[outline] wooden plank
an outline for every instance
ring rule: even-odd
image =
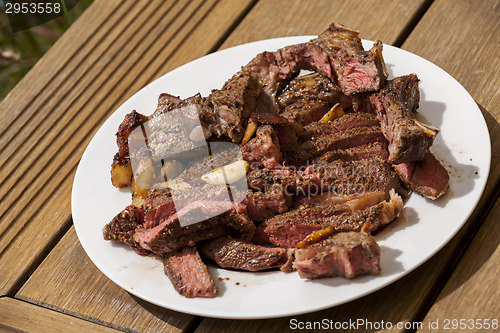
[[[63,333],[70,332],[100,332],[105,333],[118,332],[117,330],[90,322],[35,305],[11,298],[4,297],[0,299],[0,330],[3,332],[26,332],[37,333],[52,332],[56,333],[59,332]]]
[[[471,2],[467,1],[436,0],[413,31],[408,40],[403,44],[404,48],[421,55],[443,67],[466,87],[479,104],[486,118],[492,139],[493,152],[499,151],[499,138],[498,113],[500,78],[492,68],[498,68],[498,53],[496,49],[499,44],[498,1]],[[300,321],[320,321],[324,319],[335,322],[363,319],[372,323],[390,322],[394,325],[389,329],[375,329],[370,331],[395,332],[413,331],[418,328],[429,303],[433,301],[435,291],[440,289],[441,280],[446,277],[458,255],[457,251],[469,239],[480,222],[485,211],[498,183],[498,155],[494,152],[490,181],[479,205],[466,225],[453,240],[424,265],[399,281],[375,293],[344,305],[307,315],[294,317]],[[213,331],[230,332],[244,330],[250,332],[282,332],[290,329],[290,317],[281,319],[248,321],[204,319],[201,323],[196,332],[209,332]],[[223,46],[236,44],[239,39],[249,40],[250,32],[264,30],[270,25],[270,31],[261,33],[267,39],[284,22],[288,12],[287,8],[282,7],[280,15],[272,15],[266,20],[266,2],[260,2],[253,10],[260,12],[259,16],[251,12]],[[364,18],[362,12],[354,12],[360,21],[373,21],[368,16],[372,15],[383,20],[385,6],[380,14],[372,11]],[[380,26],[395,28],[392,24],[379,22]],[[345,329],[340,332],[359,332],[359,329]],[[399,13],[391,13],[388,19],[398,17]],[[470,49],[467,53],[462,52],[464,44]],[[281,31],[295,28],[284,26]],[[272,20],[280,21],[280,24],[273,25]],[[480,73],[489,73],[482,79]],[[376,6],[367,6],[372,10]],[[294,29],[294,34],[300,34]]]
[[[54,93],[54,91],[47,91],[48,85],[48,78],[52,78],[58,73],[65,79],[71,73],[72,61],[81,61],[82,59],[74,58],[75,54],[67,51],[67,43],[73,43],[73,31],[78,31],[78,40],[83,49],[88,44],[94,44],[106,35],[120,17],[129,11],[132,4],[124,4],[119,1],[94,1],[89,10],[85,11],[75,23],[68,29],[68,33],[61,36],[49,52],[47,52],[23,78],[19,84],[10,92],[2,102],[2,121],[0,125],[0,150],[15,136],[17,130],[31,117],[34,110],[28,106],[43,92]],[[96,23],[92,26],[88,26],[89,19]],[[25,90],[24,85],[29,85],[32,89]]]
[[[219,35],[206,35],[207,28],[212,27],[218,32],[228,30],[252,1],[241,1],[236,5],[230,0],[193,1],[179,1],[165,2],[161,1],[143,2],[149,5],[123,14],[107,34],[112,37],[92,41],[99,44],[87,46],[95,49],[74,68],[66,68],[56,73],[47,73],[58,76],[46,82],[57,86],[55,95],[39,94],[32,103],[40,109],[17,133],[15,139],[9,141],[4,151],[6,157],[0,173],[2,202],[0,210],[0,272],[5,278],[0,281],[1,294],[9,293],[29,270],[67,221],[70,215],[69,197],[72,176],[80,157],[91,138],[102,123],[114,109],[166,67],[177,66],[206,54],[219,42]],[[66,50],[76,58],[87,45],[80,47],[74,44],[76,39],[67,38]],[[67,76],[67,84],[60,85],[59,76],[70,70],[74,75]],[[24,242],[32,238],[41,240],[36,247]],[[28,254],[19,259],[21,244],[29,246],[22,252]],[[49,199],[58,203],[54,206],[46,206]],[[175,57],[169,58],[173,54],[184,54],[184,58]],[[107,9],[96,6],[89,9],[100,10]],[[21,269],[10,270],[11,264]],[[203,33],[206,37],[201,41],[199,35]],[[39,236],[45,234],[45,243]],[[23,107],[23,101],[19,100],[19,107]],[[32,172],[34,164],[38,172]],[[45,214],[51,218],[41,219]],[[78,35],[79,31],[73,30],[73,34]],[[226,20],[219,20],[225,14]],[[1,112],[6,112],[2,105]]]
[[[500,291],[498,279],[500,275],[500,248],[499,244],[500,224],[500,200],[497,200],[492,210],[455,270],[440,293],[436,301],[422,322],[426,324],[420,332],[435,332],[437,327],[443,331],[446,324],[445,319],[451,320],[456,319],[458,325],[465,324],[466,329],[462,329],[453,322],[447,323],[450,329],[465,331],[498,332],[500,328]],[[496,319],[496,328],[492,326],[492,321]],[[485,319],[488,319],[489,327],[485,326]],[[460,319],[466,321],[461,323]],[[478,326],[480,321],[482,327]],[[428,324],[433,323],[434,327]]]
[[[169,332],[182,332],[187,330],[196,322],[196,317],[164,309],[141,300],[131,295],[116,285],[100,272],[88,258],[77,239],[74,229],[72,227],[15,296],[20,299],[50,308],[119,329],[125,329],[134,331]]]
[[[428,0],[410,1],[373,0],[369,1],[361,0],[348,1],[336,0],[310,0],[306,2],[298,0],[290,0],[285,3],[279,0],[260,0],[238,26],[236,30],[228,36],[221,48],[225,48],[245,43],[264,39],[298,35],[317,35],[323,31],[334,21],[360,31],[362,38],[374,40],[378,39],[388,44],[395,44],[407,30],[407,26],[428,4]]]

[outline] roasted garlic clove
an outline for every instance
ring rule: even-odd
[[[219,185],[230,184],[234,183],[239,180],[245,176],[248,170],[249,166],[248,162],[243,160],[239,160],[235,162],[216,169],[208,173],[205,174],[200,178],[209,184],[214,185]]]
[[[339,104],[341,103],[337,103],[318,121],[321,122],[328,122],[335,119],[339,118],[344,115],[344,112],[342,106]]]

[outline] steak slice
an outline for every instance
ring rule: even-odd
[[[350,107],[350,98],[344,95],[338,85],[332,82],[329,78],[319,74],[320,73],[311,73],[311,74],[299,76],[291,80],[285,88],[279,93],[278,98],[280,106],[284,108],[300,101],[324,101],[331,105],[338,103],[341,103],[342,107],[346,109]]]
[[[181,191],[176,191],[166,188],[153,189],[148,192],[144,205],[144,228],[149,229],[158,225],[169,218],[178,211],[187,205],[199,201],[230,201],[226,186],[219,186],[206,184],[202,186],[196,186],[195,190],[189,189]]]
[[[376,41],[371,50],[367,51],[364,50],[359,36],[359,32],[345,27],[336,23],[332,23],[328,29],[316,38],[313,42],[328,54],[336,79],[344,94],[348,95],[370,91],[375,91],[381,88],[384,84],[388,74],[382,55],[382,42]]]
[[[371,127],[361,127],[349,129],[341,132],[331,133],[326,131],[322,134],[318,131],[317,136],[313,136],[309,141],[306,141],[301,144],[293,151],[287,153],[286,158],[288,160],[298,162],[302,162],[313,159],[326,153],[333,150],[346,149],[377,142],[387,142],[379,126],[373,126]],[[327,126],[320,126],[326,130]]]
[[[384,160],[380,158],[368,159],[347,161],[337,160],[327,163],[322,163],[311,165],[301,170],[285,167],[273,169],[266,168],[262,169],[249,171],[247,175],[248,187],[253,190],[257,190],[264,191],[273,184],[281,184],[285,189],[287,193],[309,197],[313,197],[322,193],[328,193],[340,197],[360,194],[365,192],[376,191],[382,191],[386,193],[391,189],[396,189],[398,193],[405,194],[401,188],[399,178],[390,165]]]
[[[333,134],[341,133],[348,130],[356,128],[380,126],[380,123],[374,114],[364,113],[346,113],[341,117],[328,122],[315,122],[305,127],[303,132],[299,138],[300,142],[310,140],[315,137]]]
[[[277,214],[287,211],[292,202],[292,198],[290,194],[286,192],[285,187],[280,184],[273,184],[266,189],[265,192],[248,190],[248,192],[246,201],[248,214],[252,221],[263,221]]]
[[[361,210],[347,211],[340,214],[333,213],[329,216],[318,216],[315,211],[308,209],[304,209],[299,215],[291,213],[292,211],[277,216],[265,222],[264,227],[262,231],[267,235],[271,244],[285,248],[293,247],[311,233],[315,231],[331,227],[337,232],[346,231],[354,231],[358,232],[362,230],[372,233],[378,230],[398,217],[401,213],[403,209],[403,200],[395,191],[391,191],[389,200],[381,202],[377,204]],[[335,212],[336,208],[332,206],[331,211]],[[342,208],[342,212],[350,208]]]
[[[449,186],[449,175],[447,171],[430,151],[424,161],[402,163],[394,166],[396,171],[405,184],[412,190],[427,198],[434,200],[438,198],[446,192]]]
[[[241,240],[228,237],[223,237],[205,241],[200,244],[200,251],[203,256],[212,260],[221,267],[251,271],[260,271],[280,267],[287,261],[287,250],[283,248],[271,247],[266,247]]]
[[[208,99],[210,107],[204,109],[204,113],[200,115],[200,122],[208,129],[209,133],[216,134],[218,137],[225,136],[229,137],[232,141],[237,143],[241,142],[244,132],[243,123],[256,108],[256,104],[260,89],[255,79],[247,73],[240,71],[225,83],[222,88],[213,90]]]
[[[305,126],[311,123],[319,121],[326,112],[331,108],[330,104],[324,101],[318,100],[302,100],[288,106],[284,109],[280,115],[284,117],[290,121],[294,121],[304,126]]]
[[[225,235],[247,239],[251,238],[255,230],[255,226],[249,219],[244,205],[225,201],[197,201],[188,204],[184,207],[156,226],[149,229],[142,227],[137,228],[133,238],[143,248],[158,254],[162,254],[167,253],[185,246],[192,246],[197,242],[208,239]],[[180,219],[185,222],[184,226],[180,224]],[[206,216],[214,216],[207,219]]]
[[[134,234],[136,229],[143,224],[143,214],[142,207],[137,207],[133,205],[129,205],[112,219],[103,229],[103,236],[105,240],[110,240],[125,243],[141,255],[145,255],[150,252],[141,247],[134,239]]]
[[[380,273],[380,247],[372,236],[364,232],[340,232],[333,235],[326,239],[307,247],[295,250],[295,260],[292,266],[298,271],[300,278],[312,279],[326,277],[342,276],[349,279],[359,275],[369,274],[376,275]]]
[[[175,96],[167,93],[161,93],[158,99],[157,109],[154,112],[152,116],[154,117],[165,113],[173,110],[178,107],[182,100],[179,96]]]
[[[218,289],[208,271],[207,267],[202,261],[198,252],[192,247],[188,246],[165,255],[163,260],[165,273],[168,277],[177,292],[181,295],[188,298],[201,297],[208,297],[212,298],[217,295]]]
[[[371,95],[370,100],[376,110],[377,116],[380,121],[383,132],[389,143],[389,162],[396,164],[424,160],[435,137],[440,130],[432,126],[424,124],[415,119],[415,115],[419,102],[418,77],[414,74],[408,75],[396,78],[388,82],[386,86],[378,92]]]
[[[253,169],[261,165],[272,168],[279,166],[281,158],[280,146],[278,136],[271,125],[265,125],[263,126],[259,126],[256,132],[256,136],[253,138],[242,147],[242,153],[243,159],[247,161],[250,165],[250,168]]]
[[[313,175],[320,180],[320,184],[322,192],[332,193],[335,195],[354,195],[374,191],[383,191],[387,194],[390,189],[395,189],[399,192],[400,187],[399,178],[392,168],[387,162],[380,158],[368,159],[350,161],[336,160],[332,162],[316,164],[310,166],[305,169],[303,173]],[[303,195],[309,195],[312,193],[303,193]]]
[[[375,142],[363,145],[345,149],[338,149],[333,151],[329,151],[322,155],[312,160],[312,163],[325,163],[332,162],[336,160],[353,161],[364,159],[372,159],[378,157],[386,161],[388,157],[387,142]]]
[[[249,189],[256,191],[262,191],[264,192],[274,184],[282,185],[286,193],[291,194],[297,194],[298,192],[305,193],[317,193],[321,186],[321,181],[316,174],[310,174],[303,171],[297,171],[293,169],[284,167],[272,169],[268,168],[251,170],[247,173],[247,180]]]

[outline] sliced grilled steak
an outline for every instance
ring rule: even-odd
[[[341,133],[348,130],[356,128],[381,126],[375,115],[364,113],[346,113],[341,117],[329,122],[315,122],[305,127],[303,134],[299,137],[300,143],[309,140],[315,137],[333,134]]]
[[[265,222],[263,231],[269,238],[269,242],[277,246],[286,247],[293,247],[311,233],[315,231],[331,227],[337,232],[344,231],[356,231],[365,230],[372,233],[394,220],[400,215],[403,209],[403,201],[400,196],[391,190],[390,200],[381,202],[375,205],[362,210],[357,210],[350,212],[345,212],[339,215],[334,214],[324,217],[313,215],[311,210],[307,209],[300,212],[298,216],[291,211],[277,216]],[[331,211],[335,212],[335,208],[331,208]]]
[[[224,136],[231,138],[233,142],[241,142],[244,132],[243,123],[256,108],[256,101],[260,90],[255,79],[246,73],[239,72],[226,82],[220,90],[213,90],[211,95],[208,98],[210,102],[211,108],[207,108],[204,113],[200,118],[202,123],[211,133],[215,134],[219,137]]]
[[[169,278],[177,292],[181,295],[189,298],[200,297],[214,297],[218,294],[218,289],[209,273],[207,268],[202,261],[198,252],[192,247],[187,246],[177,251],[164,255],[164,269],[165,273]]]
[[[204,158],[198,160],[190,161],[185,169],[179,177],[181,179],[185,181],[194,180],[198,180],[203,175],[215,169],[234,162],[242,158],[242,154],[239,146],[231,143],[226,144],[224,143],[214,143],[210,142],[210,155],[204,154],[200,155]]]
[[[280,115],[291,121],[297,122],[303,126],[305,126],[311,123],[316,122],[330,109],[331,105],[325,101],[317,100],[302,100],[297,102],[286,107]]]
[[[237,269],[249,271],[260,271],[282,266],[287,260],[287,250],[283,248],[270,247],[266,247],[250,243],[250,242],[228,237],[222,237],[205,241],[199,245],[201,254],[217,263],[220,267]]]
[[[144,228],[149,229],[155,227],[169,218],[178,211],[179,211],[187,205],[199,201],[230,201],[226,187],[224,186],[210,185],[206,184],[193,189],[189,189],[182,191],[174,191],[168,188],[153,189],[148,192],[144,206]]]
[[[369,52],[364,50],[359,36],[359,32],[354,30],[349,29],[339,24],[333,23],[327,30],[320,35],[313,42],[328,54],[336,79],[344,94],[348,95],[365,92],[378,90],[383,86],[387,77],[387,70],[382,55],[382,43],[378,40]],[[334,76],[329,76],[332,80]]]
[[[266,168],[262,169],[250,170],[247,174],[248,187],[255,191],[262,191],[264,192],[274,184],[278,184],[284,187],[286,193],[293,194],[300,192],[310,193],[311,192],[317,192],[321,187],[321,181],[316,174],[310,174],[303,171],[297,171],[293,169],[282,167],[283,168],[270,169]]]
[[[313,159],[326,153],[333,150],[346,149],[377,142],[387,142],[379,126],[373,126],[371,127],[361,127],[349,129],[341,132],[331,133],[318,134],[318,136],[314,136],[309,140],[299,145],[296,150],[287,153],[286,160],[292,161],[301,162]],[[324,130],[328,126],[322,126]]]
[[[171,95],[171,94],[166,93],[162,93],[158,98],[158,103],[157,108],[152,115],[153,117],[158,116],[165,113],[173,110],[178,107],[182,100],[180,97]]]
[[[110,240],[124,243],[128,245],[137,252],[142,255],[148,254],[149,252],[141,247],[133,238],[136,229],[143,224],[143,216],[142,208],[133,205],[129,205],[112,219],[103,229],[103,236],[105,240]]]
[[[242,147],[242,157],[251,165],[251,169],[262,165],[266,167],[273,168],[280,165],[281,156],[279,139],[273,127],[269,125],[262,126],[259,126],[256,132],[256,136],[248,142]]]
[[[387,143],[385,142],[375,142],[351,148],[341,149],[327,152],[323,155],[312,160],[312,163],[318,163],[331,162],[337,160],[352,161],[364,159],[370,159],[378,157],[382,159],[387,160],[388,156]]]
[[[320,179],[321,189],[326,192],[333,192],[337,194],[346,195],[358,194],[373,191],[395,189],[399,189],[399,180],[396,174],[388,163],[379,157],[372,159],[365,159],[354,161],[350,161],[336,160],[332,162],[312,165],[305,169],[303,173],[315,175],[317,179]]]
[[[449,175],[447,171],[430,151],[424,161],[403,163],[395,165],[395,170],[408,187],[427,198],[434,200],[438,198],[446,192],[449,186]]]
[[[286,87],[279,93],[278,98],[281,107],[284,108],[300,101],[316,101],[318,100],[326,102],[332,105],[340,102],[344,108],[348,108],[350,105],[350,98],[342,94],[340,87],[334,83],[328,78],[317,73],[310,74],[297,77],[290,81]]]
[[[312,279],[326,277],[344,276],[349,279],[359,275],[369,274],[376,275],[380,273],[380,248],[372,236],[363,232],[341,232],[335,234],[324,240],[307,247],[295,250],[295,260],[292,265],[298,272],[301,278]]]
[[[134,239],[143,248],[159,254],[167,253],[187,245],[191,246],[200,241],[220,236],[227,235],[248,239],[252,237],[255,227],[248,217],[245,206],[241,204],[237,204],[226,201],[198,201],[188,204],[155,227],[148,229],[139,227],[134,234]],[[185,226],[181,226],[180,219],[185,222]],[[206,218],[206,216],[214,216],[210,218]]]
[[[380,120],[382,130],[389,143],[389,161],[395,164],[424,160],[435,137],[439,130],[435,127],[424,124],[415,119],[415,113],[419,103],[418,77],[414,74],[408,75],[396,78],[388,82],[386,86],[377,93],[373,94],[370,99],[376,110],[378,119]]]
[[[256,191],[256,192],[249,190],[246,201],[248,214],[252,221],[263,221],[277,214],[285,212],[291,206],[292,200],[291,195],[285,191],[285,187],[280,184],[271,184],[264,192]]]

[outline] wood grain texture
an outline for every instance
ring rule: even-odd
[[[122,330],[128,329],[134,332],[182,332],[190,328],[196,322],[196,317],[168,310],[143,301],[131,295],[116,285],[100,272],[88,258],[77,239],[75,231],[72,227],[15,296],[17,298],[91,321]]]
[[[419,15],[421,9],[426,7],[429,1],[425,0],[411,1],[372,0],[368,1],[364,0],[345,1],[339,0],[310,0],[306,2],[299,0],[289,0],[285,2],[278,0],[260,0],[239,25],[235,31],[226,39],[221,48],[225,48],[245,43],[264,39],[298,35],[317,35],[323,31],[334,21],[360,31],[360,37],[368,39],[378,39],[388,44],[394,44],[404,34],[414,18]]]
[[[45,308],[7,297],[0,298],[0,331],[5,332],[19,332],[42,333],[50,332],[57,333],[78,332],[107,333],[118,332],[117,330],[80,319]]]
[[[78,45],[80,30],[88,30],[85,24],[77,25],[68,31],[63,40],[47,53],[46,57],[54,57],[58,54],[69,53],[62,58],[68,60],[56,71],[47,70],[36,75],[45,77],[45,87],[32,87],[31,83],[24,81],[25,90],[39,89],[40,93],[27,101],[20,90],[5,99],[0,108],[1,115],[21,114],[15,119],[11,130],[15,132],[2,147],[2,159],[0,163],[0,196],[2,204],[0,210],[0,274],[4,277],[0,282],[0,294],[7,294],[16,289],[16,285],[29,271],[62,229],[66,228],[70,221],[70,192],[73,175],[80,157],[91,138],[105,119],[130,96],[160,74],[164,68],[176,67],[202,56],[219,44],[220,34],[227,31],[252,2],[248,0],[235,3],[228,0],[156,1],[146,2],[127,2],[121,6],[100,5],[98,0],[88,11],[96,11],[96,16],[105,18],[100,30],[92,38],[83,40]],[[213,28],[218,34],[206,35],[207,27]],[[20,249],[26,254],[19,258]],[[220,20],[221,15],[227,19]],[[49,200],[55,204],[49,205]],[[173,56],[179,54],[184,57]]]
[[[440,321],[440,328],[444,328],[444,319],[467,319],[467,325],[471,324],[468,319],[482,319],[482,325],[488,317],[490,324],[493,319],[500,321],[500,291],[498,279],[500,275],[500,231],[500,200],[497,200],[492,210],[476,236],[439,295],[436,301],[424,319],[423,323]],[[500,328],[481,329],[476,325],[467,327],[467,332],[497,332]],[[430,326],[425,325],[420,332],[431,332]]]

